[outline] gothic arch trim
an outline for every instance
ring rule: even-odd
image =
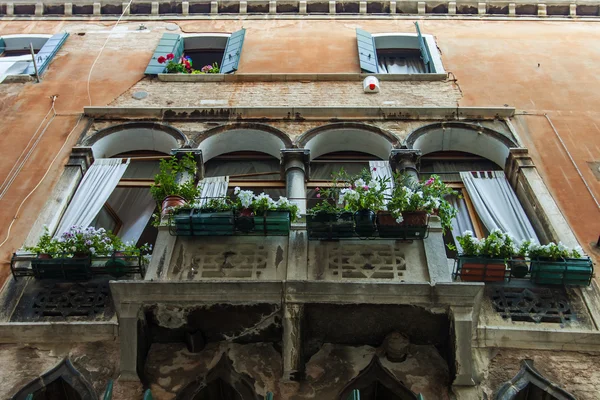
[[[449,122],[440,122],[426,125],[418,128],[409,134],[404,143],[405,147],[409,149],[416,149],[420,150],[425,154],[436,151],[452,150],[459,151],[463,151],[478,155],[493,161],[504,169],[510,149],[519,147],[515,142],[506,136],[489,128],[473,124],[461,122]]]
[[[381,363],[378,356],[376,354],[367,367],[360,372],[357,377],[352,380],[342,391],[337,398],[340,400],[347,400],[354,389],[364,389],[376,381],[380,383],[395,394],[402,400],[417,400],[420,398],[414,393],[386,369]]]
[[[101,129],[91,136],[83,141],[82,146],[91,146],[95,158],[103,158],[110,157],[123,152],[138,150],[150,150],[159,151],[169,155],[172,149],[184,147],[190,144],[187,138],[180,130],[169,125],[156,122],[128,122]]]
[[[320,126],[312,129],[302,134],[295,142],[295,147],[304,148],[311,150],[311,159],[315,158],[333,151],[360,151],[375,155],[384,160],[389,158],[391,150],[400,144],[400,140],[393,134],[375,126],[357,122],[339,122]]]
[[[281,158],[280,150],[293,147],[291,139],[282,131],[276,128],[266,124],[247,122],[239,122],[237,123],[224,124],[207,130],[195,136],[193,140],[194,146],[202,150],[204,163],[205,162],[216,156],[226,153],[236,151],[258,151],[269,154],[279,159]]]
[[[510,380],[503,384],[495,395],[494,400],[512,400],[523,390],[531,384],[536,386],[545,392],[551,395],[555,400],[577,400],[574,396],[564,390],[540,374],[533,366],[533,360],[523,360],[520,371]]]
[[[245,374],[238,373],[234,368],[231,361],[227,355],[223,353],[218,363],[203,378],[199,378],[195,381],[189,384],[177,395],[176,400],[192,400],[210,383],[218,379],[220,379],[235,389],[240,395],[243,400],[261,400],[265,399],[254,392],[254,383],[253,379]]]
[[[27,384],[10,399],[13,400],[25,400],[28,395],[34,393],[61,378],[75,390],[80,395],[82,400],[97,400],[98,397],[92,386],[73,365],[68,358],[66,358],[53,368]]]

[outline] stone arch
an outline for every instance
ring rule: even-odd
[[[92,386],[73,365],[67,357],[56,366],[39,377],[31,381],[12,397],[11,400],[25,400],[29,394],[34,394],[37,392],[44,390],[54,382],[61,380],[78,394],[81,400],[96,400],[99,399]]]
[[[100,130],[83,142],[83,146],[91,146],[94,158],[107,158],[121,153],[138,150],[149,150],[169,154],[172,149],[180,148],[188,145],[188,139],[181,131],[169,125],[155,122],[129,122],[108,127]]]
[[[378,157],[384,160],[388,160],[392,149],[398,145],[400,141],[396,136],[375,126],[354,122],[344,122],[324,125],[310,130],[301,135],[296,142],[297,147],[309,149],[311,160],[325,154],[337,151],[358,151],[370,154]]]
[[[209,385],[215,381],[220,380],[228,385],[244,400],[261,400],[265,399],[254,392],[254,380],[247,375],[238,373],[234,368],[231,361],[228,356],[224,353],[217,364],[208,373],[204,378],[201,378],[187,385],[176,397],[177,400],[193,400]]]
[[[498,132],[488,128],[477,125],[460,122],[440,122],[421,127],[412,132],[406,139],[405,144],[407,148],[421,150],[423,155],[437,151],[460,151],[475,154],[488,159],[494,162],[504,168],[511,148],[519,147],[516,143],[506,136]]]
[[[576,400],[576,398],[572,395],[540,374],[533,366],[533,360],[523,360],[521,368],[515,377],[503,384],[494,397],[494,400],[512,400],[524,392],[533,389],[541,393],[549,395],[552,400]]]
[[[256,151],[265,153],[281,159],[281,150],[292,147],[292,143],[288,136],[282,131],[269,125],[257,123],[244,122],[244,123],[225,124],[205,131],[195,138],[197,146],[202,152],[204,162],[219,155],[231,152],[240,151]]]
[[[354,390],[365,390],[374,383],[378,383],[383,386],[399,400],[418,400],[420,397],[414,393],[386,369],[381,363],[379,357],[375,355],[367,367],[343,389],[338,398],[340,400],[347,400]]]

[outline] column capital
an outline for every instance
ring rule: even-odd
[[[407,170],[411,170],[417,173],[417,169],[416,165],[422,155],[421,150],[417,149],[392,149],[390,156],[390,165],[394,171],[403,172]]]
[[[297,168],[303,170],[308,177],[310,158],[310,150],[301,148],[302,149],[282,149],[281,154],[282,176],[285,176],[285,173],[290,169]]]
[[[175,157],[180,158],[189,153],[193,155],[194,159],[196,162],[197,169],[195,179],[199,180],[203,179],[204,175],[203,158],[202,150],[197,148],[180,148],[176,149],[172,149],[171,154],[177,156]]]

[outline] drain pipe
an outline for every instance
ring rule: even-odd
[[[543,115],[546,119],[550,125],[561,144],[563,148],[580,177],[597,206],[600,210],[600,204],[594,194],[590,187],[574,160],[561,137],[546,112]]]

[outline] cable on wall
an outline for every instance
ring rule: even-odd
[[[89,72],[87,80],[87,90],[89,105],[92,106],[92,101],[90,89],[90,82],[92,73],[95,66],[102,53],[108,42],[112,34],[112,32],[117,26],[125,14],[129,9],[133,1],[134,0],[130,0],[124,8],[123,7],[122,13],[117,20],[115,24],[111,29],[111,31],[107,37],[99,52],[92,65]]]

